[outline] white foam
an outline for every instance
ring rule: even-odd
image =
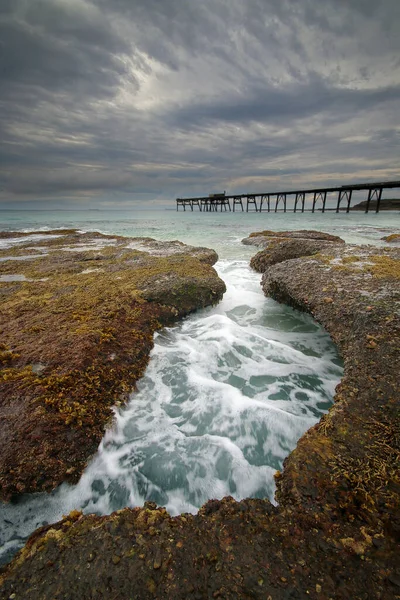
[[[0,249],[9,248],[21,244],[25,244],[28,242],[33,241],[54,239],[58,238],[63,237],[62,235],[42,234],[44,235],[38,234],[33,235],[27,235],[22,237],[12,238],[8,238],[0,239]]]
[[[41,254],[30,254],[32,255],[10,256],[0,257],[0,262],[15,261],[25,261],[32,260],[37,258],[41,258],[45,255]]]

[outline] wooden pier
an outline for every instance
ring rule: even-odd
[[[383,190],[400,188],[400,181],[388,181],[386,182],[358,184],[327,188],[319,188],[296,191],[239,194],[241,195],[211,194],[206,197],[189,198],[183,199],[177,197],[176,202],[177,211],[181,206],[185,212],[188,206],[192,212],[196,206],[200,212],[223,211],[234,211],[239,210],[249,212],[249,210],[257,212],[278,212],[278,210],[288,211],[288,198],[293,197],[293,212],[305,212],[306,195],[312,200],[312,208],[307,210],[314,213],[316,209],[325,213],[328,194],[337,194],[336,212],[343,210],[349,213],[353,191],[368,191],[365,213],[369,212],[370,202],[376,202],[375,213],[379,212]]]

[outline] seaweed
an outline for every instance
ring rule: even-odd
[[[6,449],[0,462],[1,496],[6,499],[13,494],[52,488],[65,478],[76,479],[99,441],[112,417],[112,406],[126,400],[145,370],[153,343],[153,332],[198,308],[218,302],[226,288],[211,266],[194,258],[183,244],[180,254],[157,256],[127,247],[131,239],[65,232],[63,236],[40,242],[48,251],[42,257],[17,263],[19,272],[27,277],[27,281],[0,284],[2,296],[1,321],[0,379],[2,383],[0,406],[12,405],[3,432]],[[10,260],[0,264],[3,273],[15,272],[15,261]],[[81,249],[82,238],[86,243],[101,240],[101,249]],[[24,255],[26,248],[22,244],[13,249],[14,255]],[[15,416],[23,409],[25,416],[21,423]],[[11,251],[5,248],[0,255],[9,256]],[[67,438],[70,444],[68,451],[63,447]],[[58,462],[53,460],[56,453],[60,457]]]

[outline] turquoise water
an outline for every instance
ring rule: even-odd
[[[0,214],[0,229],[28,231],[70,227],[129,236],[148,236],[163,240],[178,239],[190,244],[214,247],[221,258],[215,267],[227,285],[227,291],[220,305],[197,312],[180,323],[157,334],[148,369],[126,407],[115,409],[115,420],[76,486],[63,485],[51,494],[40,494],[20,499],[18,503],[0,506],[0,560],[7,561],[34,529],[45,523],[53,522],[74,508],[104,515],[125,506],[138,506],[151,499],[166,508],[173,514],[196,511],[208,498],[220,498],[229,494],[238,499],[249,496],[274,498],[274,474],[300,437],[329,408],[336,386],[342,375],[341,362],[329,337],[324,330],[309,317],[264,297],[260,287],[260,275],[251,271],[247,265],[255,249],[241,244],[240,240],[251,232],[264,229],[319,229],[339,235],[349,242],[382,244],[381,237],[400,228],[399,213],[362,214],[205,213],[164,210],[132,210],[128,211],[31,211],[5,211]]]
[[[237,243],[251,232],[266,229],[282,230],[305,229],[314,229],[333,233],[352,243],[380,243],[380,238],[388,232],[400,228],[400,212],[395,212],[338,214],[334,213],[261,213],[217,212],[209,213],[194,211],[178,211],[172,209],[146,210],[140,209],[108,211],[93,210],[83,211],[0,211],[0,230],[32,230],[47,228],[77,227],[83,230],[92,230],[129,236],[148,236],[163,240],[168,239],[177,239],[195,245],[207,245],[216,249],[221,258],[243,257],[244,247]]]

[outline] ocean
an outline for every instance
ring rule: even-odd
[[[7,562],[36,528],[55,521],[75,508],[88,513],[106,514],[126,506],[140,506],[148,499],[166,507],[171,514],[194,513],[209,499],[231,495],[235,498],[253,497],[274,499],[274,475],[304,432],[317,422],[332,402],[335,388],[342,375],[342,362],[328,334],[310,317],[264,297],[260,287],[260,275],[250,270],[249,259],[258,250],[240,243],[250,232],[268,229],[275,230],[315,229],[339,235],[348,243],[383,245],[382,236],[400,231],[400,213],[282,213],[203,213],[170,209],[145,210],[133,208],[125,211],[1,211],[0,230],[31,231],[68,228],[129,236],[152,237],[161,240],[177,239],[189,244],[215,248],[220,258],[215,267],[227,286],[227,292],[219,305],[199,311],[181,322],[156,334],[154,347],[146,373],[126,407],[115,409],[115,420],[76,486],[64,484],[50,494],[35,494],[12,503],[0,505],[0,562]],[[2,248],[11,242],[1,239]]]

